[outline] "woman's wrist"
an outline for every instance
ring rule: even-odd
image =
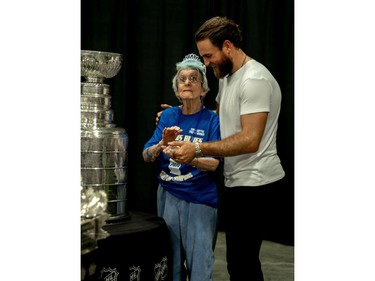
[[[149,161],[153,162],[155,159],[155,157],[151,150],[152,147],[148,147],[146,150],[146,156]]]
[[[197,168],[198,168],[198,158],[194,158],[190,163],[192,167]]]
[[[163,139],[159,141],[160,142],[156,144],[153,148],[154,149],[153,156],[155,159],[158,156],[163,149],[164,142]]]

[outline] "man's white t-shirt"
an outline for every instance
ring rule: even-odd
[[[254,153],[243,154],[236,156],[225,157],[224,164],[224,168],[225,186],[229,187],[238,186],[255,186],[264,185],[278,180],[284,177],[285,173],[283,169],[277,154],[276,141],[276,137],[281,100],[281,93],[279,85],[267,68],[255,60],[253,58],[237,71],[231,75],[219,80],[219,90],[216,100],[219,104],[219,111],[221,138],[224,139],[241,131],[240,115],[261,112],[268,112],[268,117],[264,133],[258,151]]]

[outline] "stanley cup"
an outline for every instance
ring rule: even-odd
[[[98,192],[105,192],[107,203],[106,211],[109,215],[107,223],[119,221],[128,217],[126,209],[127,179],[127,157],[128,137],[126,131],[112,123],[114,116],[111,107],[111,99],[109,85],[104,83],[105,79],[114,77],[120,71],[122,64],[122,54],[105,52],[81,50],[81,76],[85,78],[81,85],[81,189],[86,190],[94,190]]]

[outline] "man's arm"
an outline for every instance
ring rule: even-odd
[[[222,157],[227,156],[233,156],[243,154],[256,152],[259,148],[260,143],[264,132],[268,114],[267,112],[260,112],[251,114],[241,115],[241,123],[242,129],[239,133],[219,141],[209,142],[204,142],[199,145],[203,155],[212,156],[218,156]],[[195,144],[181,141],[175,141],[168,144],[172,146],[181,146],[174,151],[173,159],[179,163],[190,163],[195,156]]]

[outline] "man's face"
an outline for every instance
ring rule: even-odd
[[[229,57],[221,50],[215,46],[211,43],[210,39],[207,39],[197,42],[197,47],[200,55],[203,59],[206,67],[210,67],[213,69],[215,77],[219,79],[224,77],[232,72],[233,64]]]

